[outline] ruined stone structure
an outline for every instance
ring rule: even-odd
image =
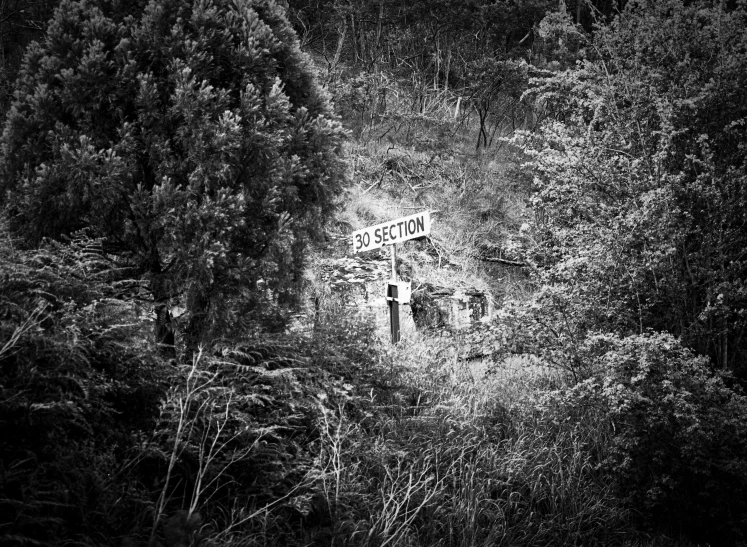
[[[310,315],[332,308],[354,310],[374,325],[379,335],[385,338],[389,336],[389,311],[386,299],[386,282],[391,276],[391,262],[385,253],[375,252],[352,256],[348,251],[347,255],[320,259],[314,270],[314,285],[308,306]],[[447,288],[419,283],[415,278],[412,282],[413,295],[411,304],[400,305],[400,323],[403,334],[416,328],[433,330],[438,329],[461,330],[477,323],[486,323],[491,315],[490,299],[485,293],[477,290]],[[348,248],[337,245],[337,251],[329,254],[339,254]]]

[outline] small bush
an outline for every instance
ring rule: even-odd
[[[557,392],[550,398],[566,415],[576,417],[597,415],[606,430],[607,445],[598,449],[598,466],[612,481],[620,498],[630,507],[638,511],[642,521],[649,526],[687,535],[714,543],[730,543],[745,537],[747,518],[747,499],[743,496],[747,485],[747,398],[727,387],[724,376],[710,370],[707,359],[696,356],[668,334],[645,334],[621,338],[609,335],[590,336],[583,345],[581,353],[585,360],[594,360],[596,374],[567,390]]]

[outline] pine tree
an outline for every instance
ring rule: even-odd
[[[182,317],[186,347],[194,348],[217,323],[220,316],[253,294],[252,284],[262,277],[270,288],[281,289],[298,276],[306,241],[317,234],[343,182],[340,147],[344,135],[282,10],[269,0],[154,0],[134,3],[111,0],[65,0],[56,11],[43,42],[32,44],[27,51],[0,145],[0,202],[8,209],[13,229],[33,245],[46,237],[57,238],[85,228],[92,236],[104,238],[106,249],[147,279],[160,320],[159,341],[169,342],[169,309],[187,309]]]

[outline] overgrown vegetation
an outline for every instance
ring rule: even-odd
[[[534,205],[541,214],[532,225],[537,244],[528,250],[543,273],[543,282],[567,318],[566,334],[580,339],[589,329],[621,333],[670,332],[701,354],[709,356],[717,367],[744,374],[744,278],[745,144],[741,129],[747,108],[745,89],[745,5],[733,10],[702,3],[687,6],[677,1],[658,3],[635,2],[610,26],[601,28],[588,43],[595,56],[578,67],[542,80],[533,91],[553,114],[535,134],[518,136],[530,160],[535,185]]]
[[[134,3],[85,0],[62,3],[39,44],[29,46],[5,120],[0,159],[3,210],[0,240],[0,536],[2,545],[249,546],[742,545],[747,539],[747,399],[744,395],[744,145],[747,3],[608,1],[307,2],[162,0]],[[317,260],[310,243],[426,208],[435,219],[431,237],[400,246],[397,268],[419,285],[487,290],[497,310],[489,325],[458,332],[412,332],[396,347],[382,341],[366,318],[331,298],[316,298],[308,328],[286,328],[305,291],[329,292],[302,274]],[[20,44],[9,48],[6,29],[35,24],[54,3],[42,3],[35,13],[0,15],[4,71],[18,70]]]
[[[49,245],[32,252],[15,251],[5,232],[3,250],[3,418],[3,531],[6,544],[65,541],[142,544],[158,541],[170,546],[207,540],[224,544],[303,544],[308,541],[370,545],[437,542],[447,538],[451,544],[503,542],[532,545],[595,537],[613,532],[592,525],[622,518],[607,490],[585,475],[592,464],[581,450],[583,431],[545,427],[532,409],[536,386],[519,371],[482,387],[453,357],[451,347],[425,343],[387,355],[365,325],[341,318],[316,333],[314,339],[272,338],[219,346],[182,364],[164,362],[138,326],[136,304],[106,293],[108,268],[95,241],[79,238],[70,245]]]
[[[225,544],[304,544],[309,541],[369,545],[440,542],[486,544],[498,541],[531,545],[605,537],[621,532],[608,526],[624,520],[607,488],[590,479],[591,462],[581,447],[593,430],[580,431],[572,424],[546,428],[550,416],[536,416],[537,381],[529,381],[519,366],[498,381],[477,383],[469,369],[455,359],[451,345],[436,346],[422,340],[417,347],[386,352],[364,324],[339,316],[309,339],[282,337],[223,344],[182,364],[165,362],[140,327],[138,305],[108,292],[109,265],[96,242],[80,236],[68,245],[49,244],[35,251],[17,251],[5,232],[2,246],[3,363],[2,528],[6,544],[81,542],[178,545],[205,542]]]
[[[158,342],[191,353],[253,309],[258,279],[275,291],[290,292],[303,265],[303,247],[319,233],[319,227],[341,183],[341,130],[330,111],[330,106],[279,7],[267,2],[192,2],[178,0],[145,5],[63,1],[51,21],[44,40],[29,47],[16,86],[16,94],[3,128],[0,190],[12,224],[33,245],[45,237],[57,238],[83,228],[103,239],[108,253],[116,254],[143,278],[157,303],[160,328],[156,335]],[[181,345],[173,339],[175,331],[182,335]],[[171,320],[186,324],[176,330]]]

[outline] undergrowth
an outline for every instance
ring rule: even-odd
[[[601,464],[613,433],[605,414],[583,406],[548,404],[548,398],[566,385],[568,377],[528,357],[466,363],[453,339],[431,339],[415,333],[405,345],[382,346],[364,321],[339,309],[316,325],[313,336],[259,334],[244,340],[221,340],[187,362],[165,361],[148,341],[136,286],[109,294],[114,269],[97,243],[81,236],[66,245],[50,243],[36,250],[18,249],[6,233],[1,240],[0,415],[4,435],[0,447],[0,530],[3,545],[250,546],[270,545],[431,546],[622,544],[632,539],[631,517]]]
[[[322,463],[328,487],[333,529],[345,537],[344,545],[545,545],[607,543],[623,540],[627,517],[606,486],[596,475],[590,446],[600,443],[595,423],[579,424],[541,413],[537,396],[560,380],[528,360],[511,362],[488,376],[459,361],[452,345],[422,340],[390,351],[390,379],[398,388],[381,401],[372,393],[374,417],[357,423],[346,404],[324,415],[321,428]]]

